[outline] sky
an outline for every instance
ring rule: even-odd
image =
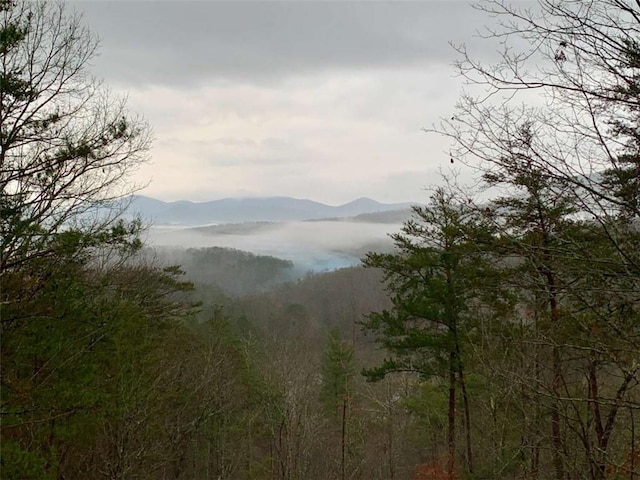
[[[179,199],[201,201],[230,197],[292,196],[337,205],[363,196],[385,202],[423,202],[429,196],[425,188],[440,182],[440,171],[449,172],[449,141],[424,131],[452,113],[464,86],[452,64],[459,57],[450,43],[477,46],[477,55],[487,55],[475,34],[491,19],[462,1],[359,1],[258,1],[110,1],[80,1],[71,4],[101,41],[100,55],[92,61],[92,71],[117,95],[126,95],[130,112],[142,115],[152,127],[154,139],[150,162],[135,173],[134,182],[146,186],[140,193],[167,201]]]

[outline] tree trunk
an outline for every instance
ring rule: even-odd
[[[456,399],[456,359],[455,352],[451,351],[450,356],[449,383],[448,425],[448,451],[447,468],[448,480],[455,480],[455,451],[456,447],[455,434]]]
[[[346,437],[347,405],[347,399],[343,397],[342,408],[342,415],[341,438],[341,480],[345,480],[346,476]]]
[[[553,371],[552,390],[553,395],[552,402],[551,428],[553,456],[553,461],[556,480],[564,480],[564,465],[562,456],[563,448],[561,433],[559,390],[562,378],[561,361],[559,349],[554,340],[552,348],[552,367]],[[549,302],[550,304],[552,324],[557,327],[559,320],[559,313],[555,289],[554,279],[552,274],[548,272],[547,277],[550,294]]]
[[[465,383],[462,364],[459,358],[459,352],[458,353],[458,373],[461,390],[463,398],[465,434],[466,448],[467,462],[468,472],[473,474],[473,453],[471,437],[471,431],[470,412],[469,401]],[[459,347],[457,345],[456,347],[459,351]]]

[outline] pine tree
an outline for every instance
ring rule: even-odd
[[[446,379],[448,390],[447,472],[450,478],[455,476],[457,396],[458,387],[462,394],[464,418],[466,466],[469,471],[473,472],[473,456],[469,398],[465,378],[465,346],[474,327],[474,303],[482,302],[483,293],[479,287],[479,279],[489,282],[489,265],[481,253],[469,240],[479,234],[482,227],[475,210],[468,202],[459,200],[440,188],[431,198],[430,204],[424,207],[414,206],[414,218],[405,224],[401,233],[392,235],[397,251],[389,254],[369,253],[365,260],[365,266],[379,268],[383,271],[393,305],[393,309],[371,314],[364,323],[364,329],[377,334],[377,341],[392,355],[380,365],[363,371],[369,380],[379,380],[389,373],[400,372],[413,372],[423,380],[437,378]]]
[[[347,452],[349,441],[349,418],[354,401],[354,349],[343,340],[339,331],[332,328],[330,332],[322,363],[322,380],[320,394],[320,398],[327,412],[331,417],[339,419],[340,427],[340,444],[341,448],[340,463],[340,479],[345,480],[347,476]]]

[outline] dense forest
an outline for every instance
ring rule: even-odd
[[[223,248],[158,251],[141,243],[142,224],[121,220],[118,209],[105,209],[128,194],[128,177],[148,156],[150,129],[88,71],[98,41],[63,4],[21,0],[0,0],[0,154],[1,296],[0,477],[7,479],[497,479],[616,480],[640,478],[640,165],[640,6],[627,0],[571,1],[540,0],[536,8],[522,9],[496,1],[479,7],[506,20],[486,36],[503,48],[497,64],[483,64],[459,46],[457,68],[470,84],[451,117],[432,129],[452,140],[451,162],[477,169],[480,181],[474,189],[462,188],[449,177],[393,236],[394,251],[367,253],[362,266],[290,279],[291,262]]]

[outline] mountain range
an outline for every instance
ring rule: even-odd
[[[127,209],[128,216],[140,216],[143,220],[159,225],[191,226],[230,223],[255,222],[280,222],[352,217],[360,215],[409,209],[412,203],[381,203],[369,198],[360,198],[342,205],[332,206],[306,199],[298,199],[287,197],[245,198],[227,198],[219,200],[200,202],[182,201],[166,202],[146,196],[134,195]]]

